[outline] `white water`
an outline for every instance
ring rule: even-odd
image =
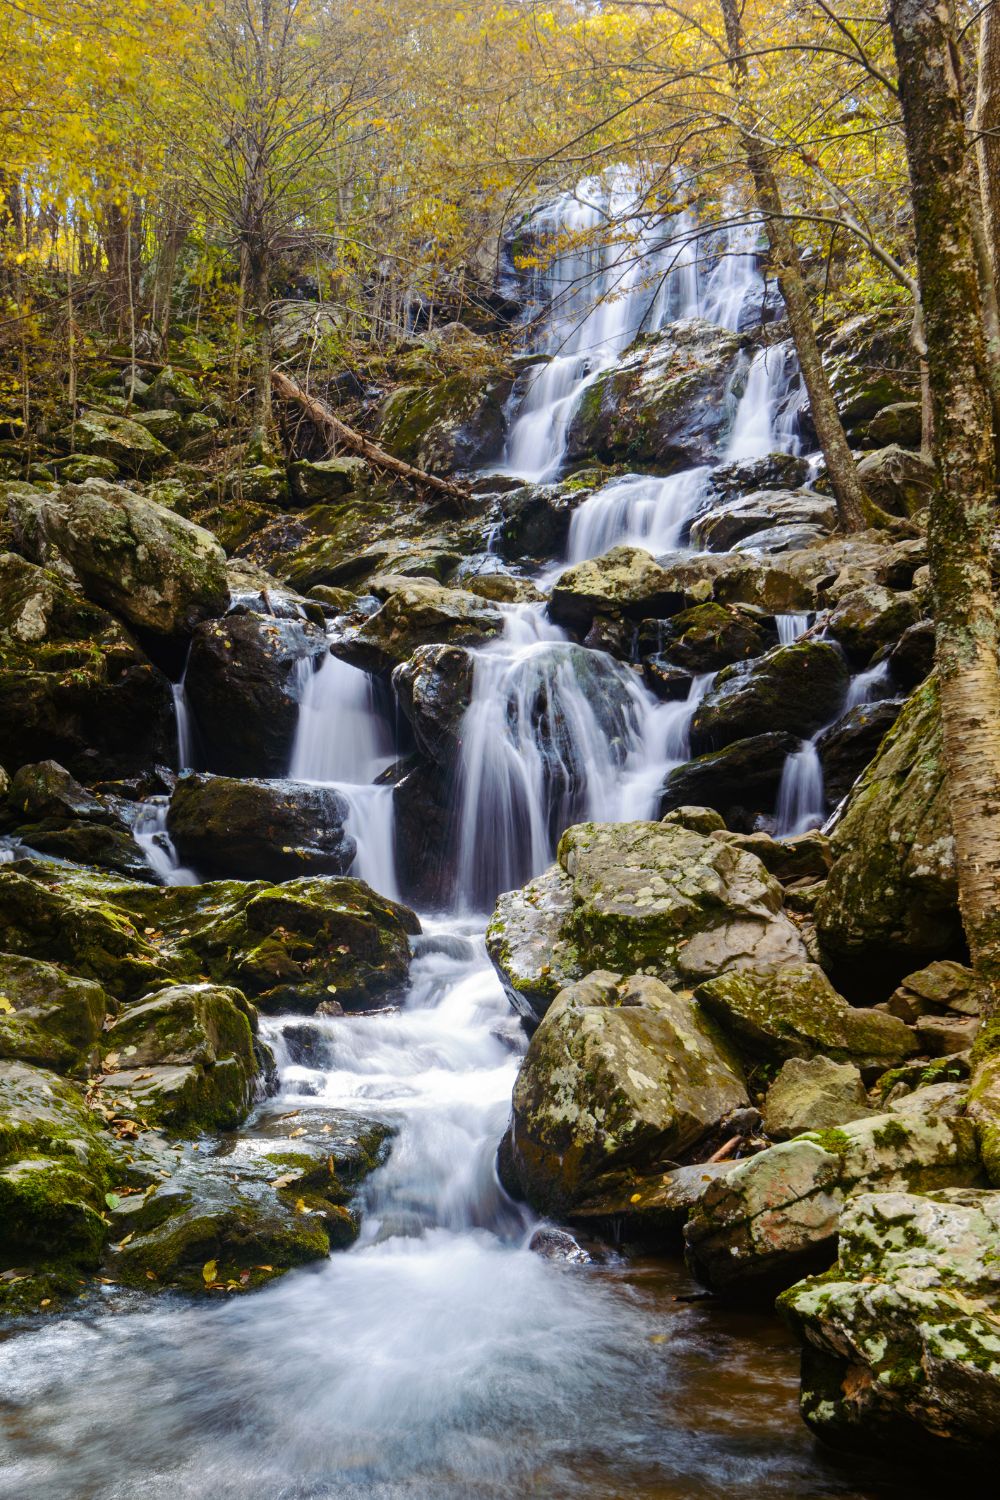
[[[845,706],[845,710],[892,696],[891,674],[888,663],[884,662],[853,675],[849,684]]]
[[[775,837],[787,837],[799,834],[822,825],[826,817],[822,767],[814,740],[804,741],[798,752],[789,755],[783,768],[775,812]]]
[[[171,684],[172,695],[175,719],[177,767],[179,771],[193,767],[194,745],[193,719],[187,697],[185,684],[186,668],[180,680]]]
[[[568,543],[568,562],[574,563],[593,558],[618,545],[642,546],[656,556],[676,549],[679,545],[685,526],[701,507],[708,490],[708,467],[697,467],[666,477],[630,474],[605,486],[576,509],[572,517]]]
[[[136,844],[141,848],[147,862],[163,885],[186,885],[198,883],[199,878],[193,870],[181,865],[172,841],[167,831],[168,797],[153,797],[139,804],[137,817],[132,830]]]
[[[805,631],[809,625],[810,616],[806,614],[786,614],[775,615],[779,644],[783,646],[793,644]]]
[[[394,763],[391,729],[378,712],[371,676],[328,653],[317,671],[309,670],[300,697],[300,711],[289,771],[290,779],[336,787],[351,809],[345,826],[358,843],[353,871],[384,895],[397,899],[393,786],[373,784]]]

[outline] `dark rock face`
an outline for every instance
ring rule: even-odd
[[[894,725],[902,707],[901,703],[892,700],[860,705],[849,710],[817,739],[817,749],[823,769],[824,786],[828,804],[832,809],[847,794],[857,778],[877,753],[882,740]]]
[[[378,417],[378,440],[391,453],[426,470],[441,473],[474,468],[500,456],[506,431],[506,403],[513,384],[512,374],[502,367],[455,372],[441,381],[399,387],[390,395]]]
[[[114,796],[91,794],[54,760],[20,768],[11,781],[5,808],[0,806],[0,827],[13,831],[23,843],[40,852],[144,880],[154,880],[154,874],[132,833],[137,805]]]
[[[304,681],[299,668],[322,657],[328,648],[323,632],[309,624],[247,613],[200,625],[193,636],[185,685],[209,769],[230,776],[280,776],[286,771],[298,720],[300,696]]]
[[[656,463],[668,469],[680,469],[713,462],[731,421],[730,387],[739,367],[740,339],[716,326],[694,319],[672,325],[666,332],[639,338],[628,355],[588,387],[570,423],[566,453],[571,462],[596,457],[606,462]]]
[[[510,561],[522,558],[543,559],[562,556],[565,552],[573,511],[586,499],[592,488],[582,477],[561,485],[523,486],[504,496],[502,502],[502,520],[496,535],[496,544],[499,554]]]
[[[691,728],[691,745],[696,754],[725,747],[737,740],[782,731],[804,739],[832,718],[842,703],[848,682],[848,672],[841,653],[832,645],[819,641],[803,641],[777,649],[754,663],[733,665],[722,672],[694,715]]]
[[[888,660],[894,678],[905,691],[912,691],[930,674],[934,665],[934,625],[932,620],[923,619],[908,627],[891,650]]]
[[[712,471],[708,481],[712,490],[722,500],[727,501],[762,490],[795,490],[805,483],[810,469],[806,460],[789,454],[776,452],[757,459],[744,460],[720,466]]]
[[[420,646],[410,659],[395,669],[392,680],[397,699],[413,730],[418,748],[432,760],[442,765],[453,765],[456,759],[461,722],[470,700],[474,667],[473,659],[468,651],[459,646]]]
[[[670,771],[664,783],[661,804],[661,816],[676,808],[689,805],[712,807],[722,814],[728,827],[737,831],[751,831],[759,815],[773,812],[786,759],[800,747],[798,737],[785,732],[773,732],[735,741],[720,750],[702,755]]]
[[[647,642],[655,642],[655,651],[673,665],[692,675],[715,672],[728,665],[762,655],[777,644],[777,634],[770,617],[752,609],[706,603],[681,612],[664,621],[642,622],[639,632],[639,645],[642,652]]]
[[[394,800],[397,872],[404,897],[422,907],[443,907],[453,895],[454,865],[450,857],[456,820],[456,791],[453,775],[434,762],[416,756],[394,786]]]
[[[80,778],[127,776],[172,759],[174,734],[170,684],[118,622],[104,610],[82,599],[58,574],[8,552],[0,555],[0,761],[9,771],[27,763],[53,758]]]
[[[286,781],[259,781],[189,773],[179,778],[168,812],[168,829],[182,862],[189,863],[207,877],[280,880],[307,874],[347,874],[356,853],[356,844],[344,827],[350,810],[344,798],[333,789]]]

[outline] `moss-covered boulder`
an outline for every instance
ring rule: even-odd
[[[825,1055],[810,1058],[792,1057],[785,1062],[767,1091],[764,1107],[764,1124],[767,1135],[775,1140],[789,1139],[809,1131],[820,1131],[866,1117],[872,1113],[860,1071],[854,1064],[838,1063]]]
[[[102,1132],[96,1114],[87,1107],[81,1088],[47,1070],[14,1060],[0,1062],[0,1258],[8,1268],[26,1264],[96,1266],[105,1238],[105,1199],[115,1166],[110,1139]]]
[[[907,629],[919,620],[921,613],[919,600],[913,591],[895,591],[876,583],[868,583],[841,596],[830,616],[827,627],[830,635],[841,645],[852,665],[859,668],[867,666],[878,651],[896,643]]]
[[[22,864],[16,871],[0,867],[0,950],[53,960],[83,977],[97,979],[115,998],[133,1000],[168,982],[206,979],[236,986],[263,1008],[308,1011],[330,997],[349,1007],[375,1004],[405,984],[409,965],[409,935],[420,930],[413,912],[376,894],[363,881],[333,877],[306,877],[275,886],[262,882],[214,882],[201,886],[147,886],[106,876]]]
[[[80,597],[58,574],[10,553],[0,553],[0,760],[12,771],[24,764],[52,758],[82,778],[130,775],[171,757],[174,737],[173,707],[169,683],[114,617]]]
[[[388,577],[374,585],[385,600],[376,612],[366,618],[338,644],[337,653],[352,664],[373,671],[388,671],[412,656],[419,646],[444,641],[453,646],[479,644],[501,633],[504,619],[499,609],[473,594],[460,589],[446,588],[429,579]]]
[[[572,416],[567,435],[567,456],[572,460],[599,458],[605,462],[654,463],[668,470],[712,463],[717,459],[735,407],[730,392],[740,367],[740,339],[732,333],[697,318],[671,324],[661,333],[639,337],[626,356],[588,385]]]
[[[914,516],[927,509],[937,482],[935,464],[916,451],[891,443],[864,456],[858,466],[859,475],[867,492],[874,502],[890,514]]]
[[[852,1062],[862,1069],[882,1071],[903,1062],[917,1051],[916,1038],[904,1022],[881,1011],[854,1009],[835,990],[820,966],[810,963],[786,963],[774,968],[744,967],[713,978],[698,986],[695,993],[700,1003],[746,1050],[770,1061],[820,1054],[839,1062]]]
[[[589,629],[596,615],[617,613],[636,618],[669,616],[699,601],[643,548],[622,545],[598,557],[573,566],[561,574],[553,588],[550,601],[550,614],[555,622],[583,632]],[[711,585],[707,582],[702,592],[703,599],[711,595]]]
[[[625,1169],[637,1180],[659,1173],[694,1147],[730,1113],[749,1103],[739,1063],[697,1005],[654,978],[597,971],[559,993],[533,1037],[514,1088],[512,1121],[500,1151],[501,1176],[509,1190],[528,1199],[540,1212],[560,1218],[601,1190],[602,1178]]]
[[[132,832],[138,805],[118,798],[93,795],[54,760],[21,767],[12,780],[5,807],[0,807],[0,828],[10,828],[30,849],[141,879],[156,878]]]
[[[976,1185],[982,1178],[972,1121],[950,1114],[884,1113],[824,1131],[811,1132],[750,1157],[726,1178],[709,1186],[686,1229],[687,1260],[697,1277],[718,1292],[770,1292],[830,1263],[841,1213],[847,1199],[863,1192],[923,1191]]]
[[[259,1090],[260,1070],[254,1043],[255,1013],[238,990],[207,983],[172,985],[127,1007],[113,1023],[106,1038],[103,1074],[98,1092],[101,1103],[110,1103],[118,1115],[137,1117],[150,1126],[167,1126],[173,1133],[198,1134],[212,1130],[233,1129],[243,1121]]]
[[[100,984],[68,973],[48,962],[8,953],[0,953],[0,1058],[27,1062],[62,1073],[84,1074],[97,1064],[102,1030],[110,1001]]]
[[[783,1294],[778,1307],[803,1346],[801,1412],[810,1429],[832,1446],[898,1454],[908,1459],[921,1451],[950,1459],[963,1449],[996,1460],[1000,1427],[1000,1194],[963,1188],[922,1194],[900,1191],[861,1194],[840,1215],[837,1264],[824,1276],[801,1282]]]
[[[630,823],[617,825],[582,824],[569,829],[560,840],[557,866],[522,889],[500,897],[486,936],[489,953],[515,1006],[538,1017],[563,986],[601,966],[614,965],[617,972],[651,972],[667,983],[685,986],[733,968],[803,961],[807,955],[798,930],[782,910],[782,889],[756,858],[683,826],[657,823]]]
[[[936,682],[930,677],[911,697],[875,759],[856,784],[832,838],[835,861],[816,910],[817,928],[826,954],[864,983],[888,975],[898,978],[916,963],[947,953],[961,943],[952,835],[942,756]]]
[[[841,652],[828,642],[808,640],[777,648],[755,662],[734,664],[720,672],[695,712],[691,726],[691,749],[697,754],[720,749],[735,741],[767,733],[784,732],[804,738],[834,717],[843,702],[848,682],[848,671]]]
[[[147,474],[169,462],[170,452],[166,446],[137,422],[126,417],[103,412],[88,411],[81,414],[63,436],[64,447],[77,453],[94,455],[112,462],[120,473],[133,476]]]
[[[640,626],[639,647],[653,648],[668,661],[694,675],[717,671],[726,666],[762,655],[777,644],[777,634],[772,621],[760,612],[737,606],[724,606],[710,602],[681,612],[667,620],[650,622],[648,626]]]
[[[799,748],[799,739],[786,732],[773,732],[737,740],[720,750],[700,755],[672,769],[664,781],[660,805],[661,817],[685,805],[712,807],[719,812],[730,829],[749,832],[761,814],[770,814],[774,809],[786,759]]]
[[[857,705],[849,709],[816,737],[816,747],[823,773],[823,786],[827,807],[833,811],[847,795],[857,779],[876,756],[885,737],[894,727],[902,707],[900,700],[886,699]]]
[[[44,505],[44,528],[49,541],[69,563],[88,597],[114,612],[132,626],[160,637],[187,635],[200,620],[224,613],[230,599],[225,572],[225,555],[213,535],[178,514],[124,488],[93,480],[85,485],[66,485]]]
[[[272,1114],[212,1151],[186,1152],[165,1181],[151,1180],[147,1193],[122,1198],[111,1214],[111,1242],[106,1269],[110,1275],[144,1290],[178,1289],[197,1294],[254,1290],[291,1268],[325,1258],[331,1250],[344,1248],[356,1240],[361,1220],[356,1196],[366,1177],[387,1158],[392,1132],[389,1125],[345,1112],[319,1110],[291,1117]]]
[[[431,472],[444,473],[475,468],[501,455],[506,429],[506,403],[513,384],[513,373],[500,366],[454,371],[440,380],[398,387],[388,398],[378,414],[377,441],[392,454]]]
[[[287,771],[310,662],[317,665],[329,649],[322,629],[309,623],[247,612],[203,624],[194,631],[186,676],[186,693],[198,730],[206,768],[227,776],[283,776]]]
[[[800,526],[809,528],[817,534],[829,534],[836,526],[837,516],[834,501],[811,490],[792,491],[777,489],[760,490],[731,499],[700,514],[691,527],[692,545],[710,552],[724,552],[741,543],[753,549],[757,535],[779,526]]]
[[[318,501],[337,500],[352,494],[363,496],[368,487],[371,470],[362,458],[343,455],[338,457],[314,461],[305,460],[294,463],[291,470],[293,492],[305,504],[313,504]]]
[[[167,827],[180,859],[210,878],[227,878],[280,880],[308,874],[346,874],[356,855],[356,843],[345,827],[350,810],[346,801],[335,789],[290,781],[269,781],[230,778],[188,772],[179,779],[169,805]]]

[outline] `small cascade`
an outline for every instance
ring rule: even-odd
[[[578,507],[572,516],[568,545],[568,562],[575,563],[596,557],[616,545],[634,545],[644,547],[657,556],[679,546],[686,525],[698,512],[707,494],[709,469],[706,465],[663,478],[632,474],[608,484]]]
[[[655,726],[664,727],[680,706],[656,701],[631,670],[604,653],[572,644],[561,631],[546,622],[537,605],[508,607],[503,637],[477,650],[471,700],[463,722],[458,829],[457,886],[472,911],[491,905],[497,893],[523,883],[551,863],[557,837],[572,823],[588,820],[612,821],[648,815],[652,809],[651,784],[659,785],[663,765]]]
[[[815,740],[804,741],[799,751],[787,756],[782,773],[775,815],[775,837],[787,837],[802,833],[822,825],[826,817],[822,768]]]
[[[167,831],[167,818],[169,798],[161,796],[150,798],[138,805],[137,817],[132,830],[135,841],[143,851],[146,861],[163,885],[189,885],[199,883],[199,878],[193,870],[181,865],[172,841]]]
[[[371,676],[328,653],[316,672],[305,662],[306,677],[300,694],[300,711],[289,771],[291,779],[336,787],[351,808],[346,827],[358,844],[353,871],[382,894],[394,899],[398,896],[395,862],[394,809],[393,786],[374,784],[393,763],[394,751],[390,729],[378,709]]]
[[[719,252],[707,277],[699,302],[699,316],[726,329],[737,331],[741,329],[749,304],[757,303],[757,313],[764,294],[764,283],[757,266],[756,248],[759,235],[758,226],[751,222],[734,225],[721,233]]]
[[[776,614],[775,619],[779,643],[782,646],[792,645],[809,627],[809,622],[812,617],[807,614],[785,614]]]
[[[850,709],[868,703],[881,701],[893,696],[890,669],[886,661],[852,676],[848,689],[845,708]]]
[[[191,769],[194,762],[194,744],[193,721],[186,693],[184,674],[179,681],[171,684],[175,720],[177,747],[177,770]]]
[[[796,454],[799,450],[797,431],[798,393],[800,378],[796,364],[787,345],[765,346],[756,352],[751,360],[743,393],[738,402],[725,456],[727,462],[756,459],[778,451]]]

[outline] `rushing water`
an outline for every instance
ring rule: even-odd
[[[0,1495],[11,1500],[658,1500],[917,1500],[920,1490],[819,1456],[797,1416],[797,1355],[774,1319],[682,1301],[693,1289],[679,1263],[629,1262],[595,1246],[572,1263],[549,1260],[530,1248],[535,1218],[501,1191],[493,1163],[524,1041],[483,947],[482,926],[495,895],[545,868],[561,830],[576,819],[653,817],[664,772],[689,757],[689,723],[712,678],[696,678],[684,703],[657,702],[632,667],[571,642],[536,606],[508,607],[503,637],[475,651],[472,698],[462,727],[456,850],[460,914],[426,919],[401,1006],[362,1016],[319,1018],[307,1066],[294,1044],[292,1016],[262,1023],[280,1064],[281,1091],[266,1114],[344,1109],[388,1120],[398,1131],[386,1164],[367,1181],[359,1244],[250,1298],[205,1305],[129,1302],[109,1288],[107,1304],[0,1344]],[[607,192],[594,183],[545,210],[535,228],[564,236],[568,247],[538,279],[543,348],[554,357],[536,375],[514,424],[507,464],[519,474],[557,471],[568,417],[588,379],[614,361],[637,330],[694,313],[735,329],[761,288],[750,229],[734,231],[709,269],[697,261],[691,218],[676,216],[669,231],[628,220],[630,183],[619,177]],[[304,681],[290,776],[334,786],[348,799],[359,873],[386,895],[397,891],[391,788],[381,783],[396,748],[371,677],[329,656]],[[575,515],[568,549],[576,561],[625,540],[669,550],[706,496],[706,470],[664,478],[629,475],[595,495]],[[793,387],[785,359],[757,356],[750,365],[727,456],[747,457],[795,442],[783,413]],[[166,838],[164,804],[152,802],[137,835],[165,878],[180,878]],[[182,684],[176,694],[179,763],[193,755]],[[592,233],[610,215],[628,231],[603,250]],[[778,617],[780,639],[793,641],[809,623],[804,615]],[[806,815],[789,785],[787,820]]]

